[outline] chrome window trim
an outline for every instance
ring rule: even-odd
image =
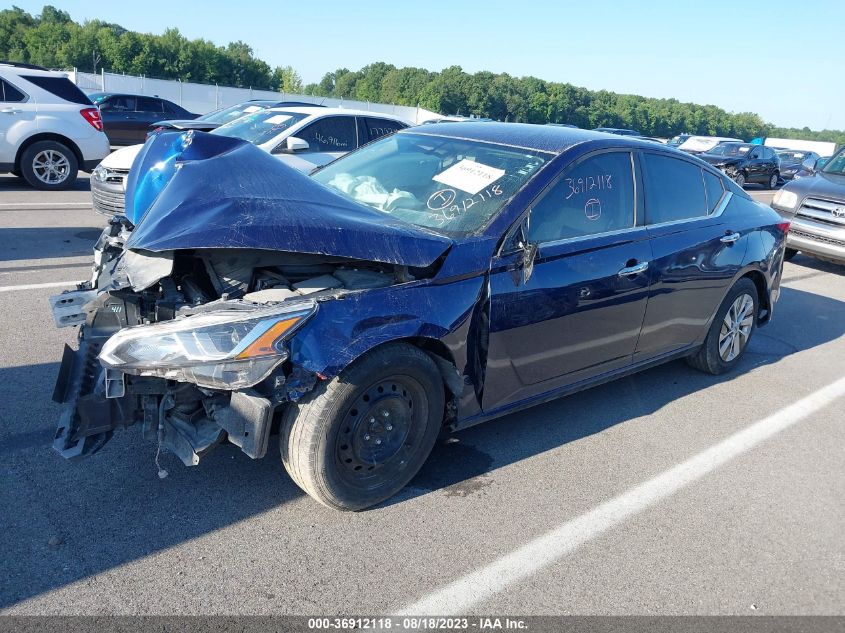
[[[538,243],[538,247],[541,249],[553,246],[563,245],[571,243],[585,241],[600,238],[628,233],[636,231],[640,231],[645,232],[646,227],[636,225],[631,227],[587,235],[567,238],[545,242]]]
[[[730,191],[726,191],[717,207],[712,214],[698,216],[653,224],[643,225],[647,228],[651,228],[669,226],[709,219],[721,216],[734,194]]]

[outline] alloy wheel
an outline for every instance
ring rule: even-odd
[[[726,362],[730,362],[737,358],[744,348],[750,336],[754,321],[754,300],[750,295],[743,293],[738,296],[731,305],[724,318],[720,331],[718,347],[721,359]]]
[[[43,150],[34,156],[32,166],[33,172],[37,179],[46,184],[51,185],[56,185],[65,181],[70,176],[70,163],[65,155],[55,150]]]

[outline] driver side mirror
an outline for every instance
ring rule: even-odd
[[[523,252],[522,263],[524,282],[528,282],[533,273],[533,268],[538,252],[538,244],[536,243],[527,242],[522,244],[522,254]]]
[[[286,139],[286,143],[284,151],[287,153],[293,153],[308,150],[310,147],[309,143],[303,139],[293,136],[291,136]]]

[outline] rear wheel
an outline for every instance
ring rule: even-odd
[[[774,172],[770,177],[768,183],[768,189],[775,189],[777,185],[779,180],[779,176],[778,172]]]
[[[787,248],[785,250],[784,259],[785,261],[789,261],[791,260],[797,255],[799,251],[795,249]]]
[[[332,380],[321,383],[315,390],[299,401],[289,405],[283,417],[280,442],[282,461],[293,480],[306,492],[324,505],[341,510],[362,510],[391,497],[404,487],[418,471],[434,446],[442,425],[444,409],[444,391],[441,377],[435,364],[424,352],[408,344],[392,343],[381,347],[362,357]]]
[[[718,310],[704,342],[700,349],[687,359],[689,364],[699,370],[716,375],[731,370],[743,356],[755,328],[759,301],[755,284],[749,278],[741,278],[732,288]]]
[[[63,190],[72,186],[76,179],[78,171],[78,161],[73,151],[63,144],[53,141],[39,141],[26,148],[20,158],[20,170],[23,177],[32,187],[42,190]]]

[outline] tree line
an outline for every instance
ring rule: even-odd
[[[66,12],[47,5],[37,17],[17,7],[0,11],[0,59],[27,62],[51,68],[76,68],[81,71],[96,72],[103,68],[111,72],[251,88],[423,107],[441,113],[488,117],[495,120],[535,123],[569,123],[583,128],[610,127],[633,128],[648,136],[669,137],[679,133],[726,136],[748,139],[763,136],[831,141],[845,145],[845,131],[835,130],[813,131],[808,128],[781,128],[765,122],[758,114],[748,112],[732,113],[715,106],[591,90],[566,83],[488,72],[467,73],[458,65],[437,72],[411,67],[399,68],[381,61],[355,71],[343,68],[325,74],[319,82],[303,86],[301,78],[291,66],[274,67],[255,57],[250,46],[239,40],[220,47],[204,39],[189,40],[173,27],[158,35],[130,31],[118,25],[96,20],[78,24]]]
[[[17,7],[0,11],[0,59],[34,64],[50,68],[66,69],[75,68],[80,71],[97,73],[102,69],[112,72],[248,88],[300,92],[303,86],[299,75],[289,66],[271,67],[264,61],[256,58],[250,46],[240,40],[220,47],[205,39],[189,40],[173,27],[158,35],[130,31],[116,24],[93,20],[80,24],[73,21],[67,12],[48,5],[44,7],[40,15],[34,16]]]

